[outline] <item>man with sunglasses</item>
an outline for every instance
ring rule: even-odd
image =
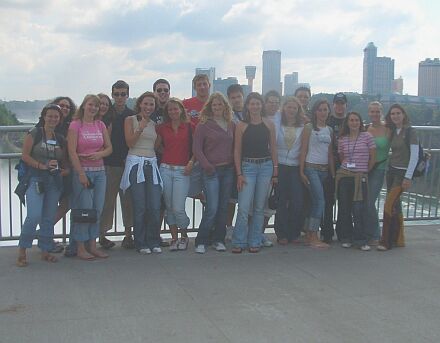
[[[129,96],[129,86],[124,80],[119,80],[112,85],[112,96],[114,103],[110,112],[102,119],[108,128],[111,124],[110,136],[113,149],[113,153],[104,159],[107,179],[105,201],[100,223],[100,245],[104,248],[110,248],[114,246],[113,242],[105,238],[105,233],[113,227],[113,219],[116,200],[118,193],[120,197],[123,221],[125,229],[125,236],[122,242],[122,247],[129,249],[134,248],[134,244],[131,229],[133,225],[132,205],[130,197],[128,193],[124,194],[119,187],[124,169],[125,160],[128,152],[128,148],[125,140],[124,127],[125,118],[136,114],[125,105]]]
[[[170,84],[167,80],[163,79],[159,79],[154,82],[153,87],[153,91],[156,96],[158,100],[158,105],[156,109],[150,116],[151,120],[153,120],[157,124],[161,124],[163,121],[163,114],[164,108],[170,97]]]

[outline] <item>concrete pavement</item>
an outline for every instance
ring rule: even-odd
[[[0,247],[0,343],[50,342],[195,342],[326,342],[350,343],[373,342],[440,342],[440,225],[407,227],[407,247],[385,252],[363,252],[353,249],[344,249],[335,243],[330,250],[321,251],[302,246],[277,246],[266,248],[257,254],[244,254],[218,253],[211,249],[204,255],[194,254],[192,242],[188,251],[144,256],[118,247],[110,250],[110,259],[88,262],[64,258],[54,265],[40,260],[37,248],[30,250],[27,268],[15,268],[16,248]]]

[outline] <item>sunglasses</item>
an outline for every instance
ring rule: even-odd
[[[127,96],[127,93],[125,92],[114,92],[113,95],[115,97],[123,97]]]
[[[168,93],[169,91],[169,89],[165,88],[158,88],[157,87],[156,92],[160,93],[164,92],[162,93]]]
[[[70,106],[68,105],[62,104],[57,105],[61,108],[71,109],[70,108]]]

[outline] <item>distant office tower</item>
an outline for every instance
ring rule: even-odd
[[[263,60],[262,83],[262,91],[263,95],[271,90],[275,90],[282,94],[281,71],[281,50],[269,50],[267,51],[263,51]]]
[[[252,92],[253,88],[253,80],[255,79],[256,71],[256,66],[245,66],[246,74],[246,78],[248,81],[249,92]]]
[[[426,59],[419,63],[418,80],[418,96],[436,97],[440,97],[440,62],[439,58],[431,59]]]
[[[244,99],[246,99],[246,98],[249,94],[250,92],[251,94],[252,90],[249,85],[241,85],[243,90]]]
[[[286,96],[293,95],[297,87],[298,83],[298,72],[293,72],[290,74],[286,74],[284,77],[284,95]]]
[[[392,87],[392,92],[395,94],[403,94],[403,78],[401,76],[397,79],[393,80]]]
[[[377,47],[375,47],[373,42],[370,42],[364,50],[363,71],[363,94],[372,95],[386,95],[392,93],[392,83],[394,79],[394,60],[388,57],[377,57]]]
[[[213,87],[213,91],[222,93],[223,95],[227,96],[227,89],[230,85],[234,84],[238,84],[238,81],[236,77],[229,77],[225,79],[218,78],[215,80],[214,81]]]
[[[215,78],[215,68],[213,67],[209,67],[211,68],[196,68],[195,71],[195,75],[204,74],[208,75],[209,80],[211,85],[210,94],[214,93],[213,92],[213,85]],[[192,96],[195,96],[196,94],[194,87],[192,85]]]

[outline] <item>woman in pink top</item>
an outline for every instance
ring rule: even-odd
[[[338,237],[344,248],[349,248],[354,244],[363,251],[369,251],[371,247],[367,244],[372,236],[371,227],[365,227],[368,201],[368,174],[375,162],[375,144],[373,138],[370,133],[366,132],[360,115],[355,112],[350,112],[344,120],[338,143],[338,151],[341,164],[336,176],[338,207],[338,216],[336,226]]]
[[[105,258],[109,256],[96,248],[96,239],[99,235],[99,220],[104,203],[106,179],[103,158],[111,154],[112,148],[108,133],[104,123],[102,121],[94,119],[99,110],[100,100],[96,95],[87,95],[84,99],[75,116],[75,120],[70,124],[68,132],[68,149],[69,155],[74,171],[72,184],[73,188],[72,209],[78,208],[85,209],[96,209],[98,220],[94,223],[75,223],[71,229],[71,234],[77,243],[77,255],[80,259],[87,260],[92,260],[96,257]]]

